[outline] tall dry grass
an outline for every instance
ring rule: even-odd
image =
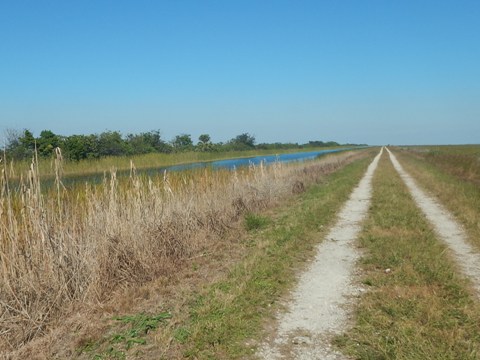
[[[129,178],[117,178],[115,168],[106,173],[102,184],[66,189],[62,184],[62,155],[58,148],[54,162],[55,186],[43,191],[38,166],[38,159],[34,158],[27,173],[22,176],[20,184],[12,188],[6,159],[2,161],[0,194],[0,350],[5,351],[15,349],[45,332],[49,323],[63,314],[68,305],[78,302],[93,303],[103,301],[119,288],[148,281],[160,275],[174,271],[177,263],[195,255],[219,239],[227,231],[235,227],[245,212],[259,210],[300,189],[359,156],[358,152],[349,152],[326,157],[311,163],[286,165],[278,163],[270,166],[252,166],[234,171],[225,170],[213,171],[206,170],[164,174],[156,178],[138,176],[132,163]]]

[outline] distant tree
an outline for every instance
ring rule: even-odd
[[[61,137],[48,130],[43,130],[40,134],[39,138],[37,140],[37,147],[39,155],[43,157],[48,157],[52,155],[55,148],[61,146]]]
[[[100,156],[116,156],[125,155],[127,152],[127,148],[126,144],[122,138],[120,132],[116,131],[107,131],[100,134],[98,140],[98,150]]]
[[[169,144],[161,138],[161,135],[159,130],[155,130],[148,133],[143,134],[146,139],[146,140],[157,152],[168,153],[172,152],[172,148],[170,144]]]
[[[37,139],[30,130],[26,129],[22,131],[14,130],[7,130],[5,134],[6,141],[5,146],[7,157],[20,160],[31,158],[36,148],[39,155],[45,157],[51,156],[54,148],[58,146],[62,148],[65,158],[76,161],[107,156],[118,156],[150,153],[154,152],[169,153],[173,151],[220,151],[241,150],[262,149],[269,150],[327,146],[338,146],[337,142],[310,141],[306,144],[300,145],[296,143],[263,143],[256,145],[254,136],[248,133],[241,134],[224,143],[212,143],[210,134],[201,134],[198,138],[198,142],[195,147],[190,134],[179,134],[169,142],[163,140],[158,130],[136,134],[129,134],[124,138],[119,131],[106,131],[100,134],[63,136],[57,135],[49,130],[43,130]]]
[[[156,150],[152,144],[150,139],[147,133],[142,133],[140,134],[128,134],[126,138],[127,148],[127,152],[132,155],[137,154],[143,154],[155,152]]]
[[[316,141],[309,141],[306,145],[306,146],[311,147],[321,147],[325,146],[325,143],[323,141],[319,141],[315,140]]]
[[[254,136],[247,133],[243,133],[230,140],[229,143],[230,148],[234,150],[247,150],[255,148],[255,138]]]
[[[43,130],[38,138],[35,138],[33,134],[30,130],[25,129],[22,134],[21,132],[14,130],[7,130],[7,139],[6,150],[12,158],[20,160],[32,157],[36,149],[39,155],[43,157],[51,156],[54,148],[62,145],[62,138],[49,130]]]
[[[63,144],[65,157],[71,160],[77,161],[87,159],[98,158],[100,155],[98,151],[98,137],[95,135],[73,135],[65,138]]]
[[[14,129],[7,129],[5,132],[5,140],[6,138],[5,148],[7,155],[7,157],[16,160],[20,160],[24,159],[28,156],[27,153],[27,149],[21,141],[20,139],[23,137],[23,133],[21,131]]]
[[[156,152],[169,153],[172,151],[172,147],[163,140],[161,138],[159,131],[152,131],[138,134],[129,134],[126,138],[126,142],[128,146],[128,150],[129,154],[142,154]]]
[[[204,143],[209,143],[211,140],[210,135],[206,134],[203,134],[199,136],[199,142]]]
[[[184,151],[193,150],[193,142],[191,138],[191,135],[187,134],[182,134],[175,136],[175,137],[172,141],[172,145],[176,152],[177,151]]]
[[[214,144],[211,143],[211,140],[210,135],[206,134],[203,134],[199,136],[199,141],[197,145],[197,150],[202,152],[213,151],[214,149]]]
[[[26,150],[32,154],[33,154],[34,151],[36,147],[36,140],[34,137],[32,132],[28,130],[24,130],[23,136],[19,138],[20,143],[24,146]]]
[[[340,145],[336,142],[331,141],[327,142],[321,141],[315,140],[317,141],[309,141],[308,144],[305,145],[308,147],[326,147],[336,146]]]
[[[35,138],[33,134],[30,130],[25,130],[21,133],[15,130],[7,130],[7,139],[6,150],[13,159],[21,160],[32,157],[36,149],[38,154],[43,157],[51,156],[54,148],[62,145],[62,138],[49,130],[43,130],[38,138]]]
[[[9,129],[6,132],[6,141],[5,148],[7,155],[13,159],[18,160],[26,159],[32,157],[34,153],[36,145],[36,140],[33,134],[30,130],[25,129],[21,132],[17,130]]]

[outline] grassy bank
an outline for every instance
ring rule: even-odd
[[[138,169],[158,168],[167,166],[200,162],[208,162],[225,159],[242,158],[257,156],[324,150],[339,148],[342,147],[329,147],[327,148],[289,149],[267,150],[230,151],[220,152],[183,152],[167,154],[158,153],[144,154],[146,155],[107,157],[98,159],[82,160],[77,162],[73,161],[66,161],[63,165],[63,174],[66,176],[82,176],[96,174],[100,174],[113,168],[119,171],[130,170],[131,160]],[[40,159],[38,166],[41,174],[45,177],[51,177],[55,175],[54,165],[51,159]],[[29,167],[30,163],[25,161],[13,163],[8,165],[8,170],[11,177],[16,177],[23,173]]]
[[[460,276],[444,244],[437,239],[432,229],[414,203],[403,183],[393,168],[387,156],[383,156],[374,178],[371,214],[361,235],[361,243],[366,253],[361,263],[364,283],[368,291],[361,297],[356,313],[355,326],[343,336],[338,337],[336,342],[344,351],[359,359],[477,359],[480,355],[480,307],[471,293],[468,281]]]

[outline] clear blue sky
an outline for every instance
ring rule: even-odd
[[[1,0],[0,5],[0,131],[10,128],[32,130],[37,135],[45,128],[62,135],[97,133],[107,130],[118,130],[125,134],[159,129],[167,141],[179,133],[189,133],[195,138],[202,133],[209,133],[214,141],[224,141],[244,132],[254,134],[259,142],[325,140],[377,144],[425,144],[480,143],[480,1],[368,0],[291,1],[273,0],[211,0],[129,1]]]

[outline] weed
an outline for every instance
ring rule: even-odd
[[[149,331],[157,329],[159,323],[164,321],[165,319],[169,319],[172,315],[165,313],[158,316],[152,317],[147,316],[143,314],[138,315],[134,316],[130,316],[116,319],[120,321],[125,324],[130,324],[131,328],[122,334],[118,334],[113,336],[111,342],[114,343],[119,343],[124,342],[126,345],[126,349],[130,349],[131,345],[137,343],[144,344],[145,340],[140,337],[146,335]]]
[[[184,327],[179,327],[181,328],[176,329],[174,335],[175,340],[182,344],[185,344],[188,340],[191,334],[189,330],[188,329]]]
[[[157,329],[160,324],[164,323],[171,318],[171,314],[166,312],[151,316],[143,313],[129,316],[117,317],[114,319],[127,327],[125,329],[119,333],[112,334],[107,340],[103,340],[97,343],[91,342],[88,343],[79,350],[80,353],[85,352],[96,352],[93,356],[94,359],[102,359],[106,358],[111,359],[125,359],[128,351],[129,350],[136,345],[144,345],[147,343],[146,336],[149,332]],[[97,352],[100,347],[105,347],[106,344],[107,349],[100,353]]]
[[[263,228],[268,224],[268,219],[267,217],[252,213],[247,213],[245,216],[245,227],[247,231],[256,230]]]

